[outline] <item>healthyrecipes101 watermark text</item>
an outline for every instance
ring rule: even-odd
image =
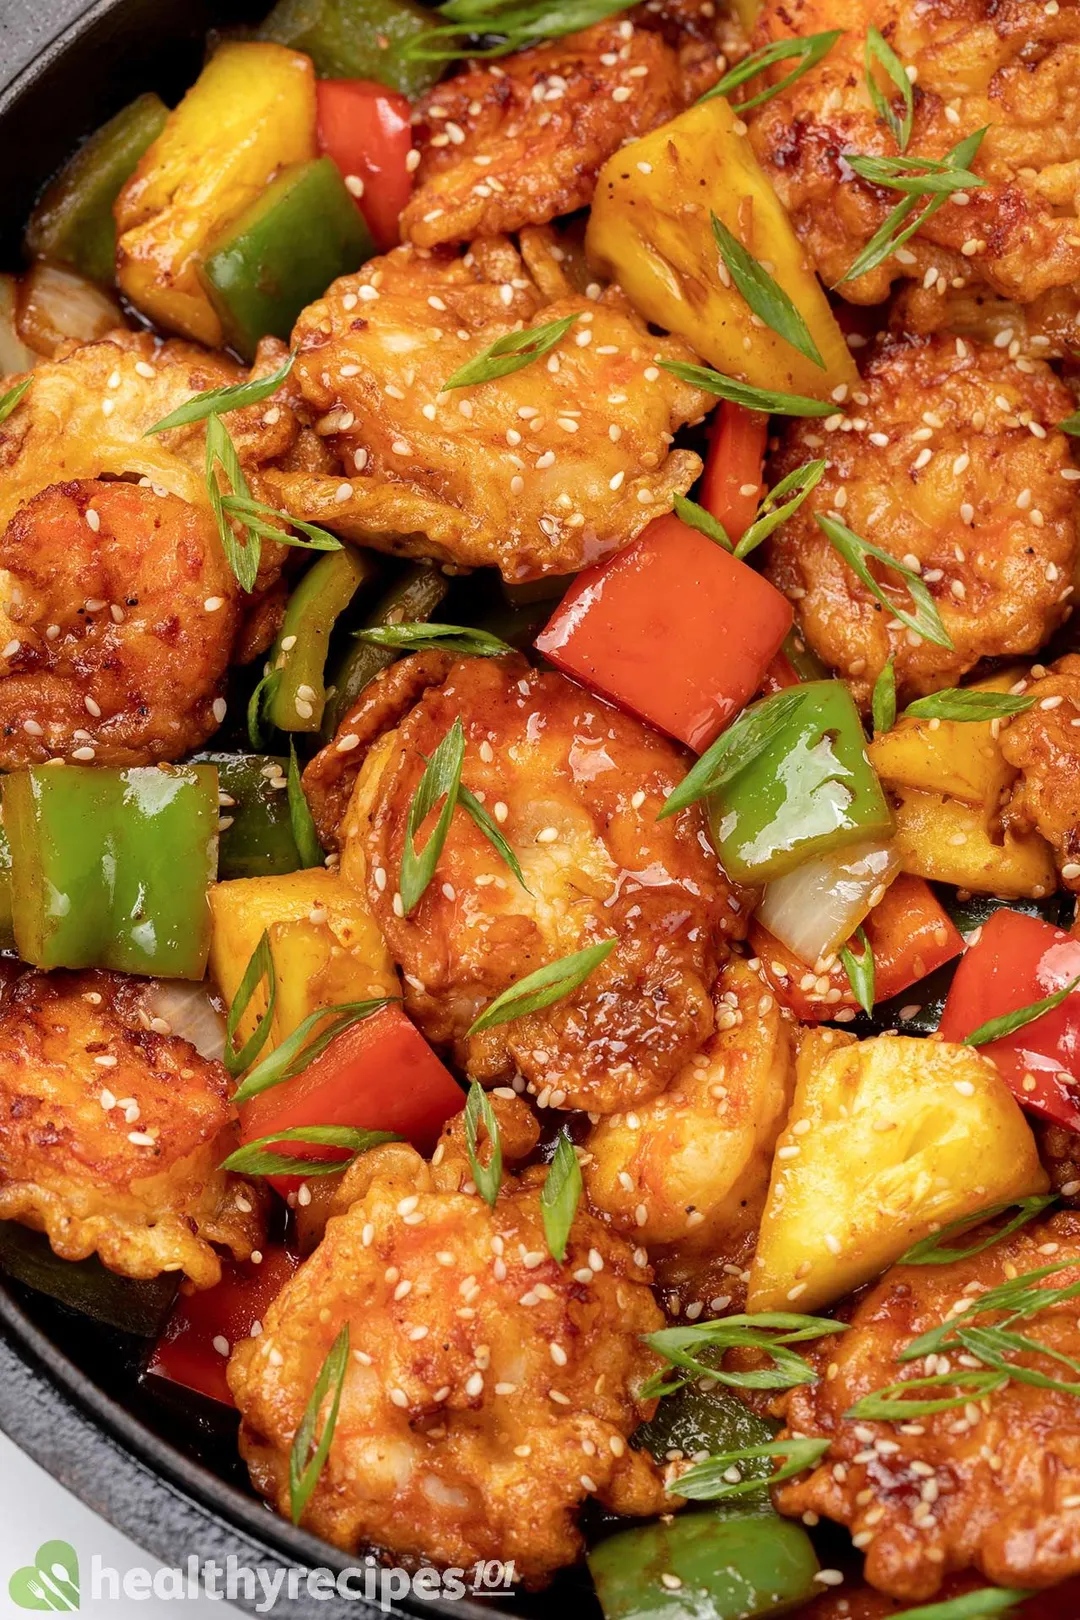
[[[471,1567],[442,1570],[426,1567],[412,1571],[380,1565],[373,1557],[343,1569],[247,1565],[231,1554],[223,1561],[188,1556],[183,1567],[130,1567],[121,1571],[94,1554],[90,1561],[88,1590],[82,1591],[78,1556],[71,1544],[53,1539],[40,1546],[33,1562],[15,1571],[8,1582],[9,1597],[22,1609],[61,1611],[79,1610],[83,1596],[95,1603],[121,1600],[191,1601],[201,1597],[249,1604],[258,1614],[270,1614],[277,1603],[306,1597],[319,1601],[334,1598],[374,1604],[387,1613],[406,1597],[427,1601],[493,1596],[510,1590],[514,1580],[514,1563],[497,1560],[482,1561]]]

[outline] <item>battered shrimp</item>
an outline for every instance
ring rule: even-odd
[[[235,1144],[235,1115],[228,1101],[230,1083],[222,1064],[205,1060],[184,1039],[155,1032],[141,1007],[142,985],[120,975],[101,972],[24,974],[0,1007],[0,1219],[16,1220],[45,1233],[57,1256],[78,1261],[96,1253],[107,1267],[127,1277],[152,1278],[162,1272],[183,1271],[198,1288],[218,1283],[222,1265],[213,1245],[225,1246],[237,1259],[247,1259],[262,1239],[261,1201],[250,1185],[218,1168]]]
[[[658,33],[635,27],[629,19],[612,18],[579,33],[505,57],[495,64],[478,62],[436,86],[421,99],[414,116],[420,160],[417,189],[401,217],[402,235],[420,247],[515,231],[528,224],[541,224],[589,205],[600,167],[625,142],[674,117],[686,104],[678,55]]]
[[[770,480],[820,456],[828,462],[822,482],[771,542],[768,575],[794,602],[803,634],[811,649],[849,681],[860,702],[868,701],[875,679],[891,655],[901,699],[953,685],[982,658],[1033,653],[1064,619],[1078,547],[1072,458],[1068,439],[1056,426],[1073,409],[1070,393],[1044,363],[1012,360],[1004,350],[940,336],[918,339],[888,338],[876,349],[846,410],[823,424],[799,421],[785,428]],[[921,574],[953,646],[942,648],[905,627],[860,582],[815,522],[815,513],[834,514],[854,532]],[[871,558],[869,566],[891,600],[910,614],[914,609],[903,578]]]
[[[262,1335],[236,1346],[227,1376],[241,1415],[240,1446],[257,1489],[287,1515],[290,1447],[322,1362],[343,1325],[351,1327],[351,1346],[332,1445],[303,1520],[306,1527],[347,1551],[370,1543],[392,1546],[398,1559],[467,1567],[482,1559],[512,1560],[516,1580],[541,1587],[583,1546],[576,1522],[580,1505],[591,1495],[621,1514],[654,1514],[670,1504],[652,1461],[625,1443],[656,1403],[641,1401],[637,1390],[659,1362],[640,1340],[664,1321],[648,1287],[649,1273],[625,1244],[580,1206],[561,1265],[549,1253],[538,1201],[543,1170],[504,1176],[493,1210],[476,1194],[456,1126],[429,1166],[408,1146],[380,1148],[363,1157],[348,1174],[324,1240],[266,1313]],[[507,1153],[514,1124],[506,1110],[526,1112],[522,1104],[495,1099]]]
[[[914,7],[902,0],[765,0],[756,25],[753,44],[838,29],[845,31],[822,61],[783,92],[748,114],[751,141],[823,279],[856,303],[879,303],[896,277],[911,277],[939,294],[980,284],[1025,305],[1061,287],[1074,298],[1080,267],[1076,204],[1080,160],[1080,9],[1068,0],[1047,7],[1024,0],[928,0]],[[986,185],[961,192],[935,211],[907,244],[876,268],[851,281],[842,280],[902,194],[858,179],[845,160],[854,153],[893,157],[899,150],[867,94],[864,59],[867,30],[872,24],[884,35],[915,83],[914,121],[906,156],[940,160],[965,137],[987,130],[971,166]],[[900,119],[904,111],[902,99],[879,70],[878,79]],[[791,70],[783,61],[770,70],[775,81]]]
[[[122,767],[177,759],[202,743],[218,726],[225,705],[221,693],[239,618],[239,595],[212,520],[200,509],[159,488],[88,479],[50,486],[17,511],[0,540],[0,767],[5,770],[58,757]]]
[[[405,982],[406,1006],[430,1040],[451,1049],[469,1073],[493,1085],[520,1075],[545,1104],[612,1113],[662,1092],[712,1033],[712,988],[729,943],[745,927],[746,901],[728,884],[709,845],[700,808],[657,822],[663,800],[684,774],[686,761],[675,745],[556,674],[540,674],[516,659],[466,659],[455,663],[442,683],[436,669],[427,671],[428,688],[397,726],[374,741],[363,709],[370,700],[386,725],[391,716],[379,689],[343,720],[337,739],[309,770],[314,775],[365,756],[342,830],[342,875],[364,889]],[[405,917],[397,893],[407,815],[425,763],[458,716],[467,742],[463,780],[487,808],[520,860],[524,886],[466,814],[456,813],[432,882],[413,912]],[[617,945],[580,988],[547,1008],[471,1036],[472,1021],[507,986],[547,963],[608,939]],[[408,670],[400,676],[402,701],[410,701]]]
[[[660,367],[659,361],[693,358],[678,340],[653,336],[614,288],[597,301],[572,291],[551,256],[541,269],[539,241],[530,242],[530,271],[510,244],[490,239],[463,257],[402,247],[338,282],[302,315],[295,331],[296,379],[318,428],[339,459],[341,476],[268,473],[278,505],[360,543],[404,555],[435,558],[457,566],[497,566],[508,580],[569,572],[627,544],[693,482],[702,464],[693,451],[669,449],[678,427],[701,416],[713,400]],[[499,337],[570,317],[575,324],[551,352],[511,375],[447,391],[445,381]]]

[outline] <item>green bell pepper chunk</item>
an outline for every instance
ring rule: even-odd
[[[801,681],[806,682],[822,680],[828,678],[829,672],[827,668],[804,640],[798,631],[791,629],[785,638],[780,649]]]
[[[5,827],[0,819],[0,950],[12,951],[16,948],[12,916],[11,850]]]
[[[419,564],[408,568],[376,604],[361,628],[375,628],[387,625],[428,620],[448,592],[449,582],[440,570],[429,564]],[[327,743],[332,739],[341,720],[375,676],[399,658],[399,651],[354,640],[334,668],[322,724],[322,740]]]
[[[231,821],[231,825],[223,825],[219,837],[218,880],[278,875],[297,871],[302,864],[293,833],[286,786],[289,759],[279,756],[207,752],[197,755],[192,763],[205,763],[217,767],[222,822]]]
[[[308,53],[320,77],[369,79],[383,83],[413,100],[439,80],[445,64],[403,60],[398,52],[406,41],[431,29],[440,20],[429,9],[411,0],[278,0],[260,30],[260,36]]]
[[[224,327],[228,343],[245,358],[252,359],[259,340],[268,334],[287,340],[302,309],[321,296],[335,279],[356,270],[376,253],[370,232],[333,159],[324,157],[285,168],[255,201],[210,244],[198,270]]]
[[[54,1254],[47,1238],[12,1221],[0,1221],[0,1273],[80,1314],[127,1334],[153,1340],[161,1334],[177,1296],[178,1274],[170,1271],[148,1280],[138,1280],[109,1271],[95,1255],[81,1262],[65,1260]]]
[[[806,683],[797,689],[806,697],[763,750],[706,801],[713,842],[724,869],[733,878],[755,884],[777,878],[808,860],[865,839],[890,836],[893,824],[890,808],[868,758],[861,718],[846,686],[837,679]]]
[[[120,770],[60,764],[21,769],[3,779],[3,816],[10,844],[14,935],[21,957],[44,969],[98,967],[128,973],[197,980],[204,976],[210,941],[210,915],[205,894],[217,871],[218,777],[213,765],[138,767]]]
[[[648,1452],[661,1464],[677,1452],[689,1459],[703,1452],[718,1455],[759,1445],[775,1439],[779,1426],[757,1415],[737,1395],[721,1387],[704,1392],[694,1384],[689,1384],[660,1400],[653,1418],[638,1428],[633,1437],[633,1445]],[[739,1465],[744,1478],[760,1476],[764,1482],[775,1472],[775,1459],[766,1457]],[[732,1505],[739,1513],[747,1510],[746,1498],[737,1498]]]
[[[321,726],[326,700],[324,673],[331,632],[361,586],[374,577],[375,565],[368,555],[345,545],[341,550],[324,554],[305,574],[290,597],[281,629],[270,655],[271,676],[263,713],[270,724],[285,732],[317,732]]]
[[[819,1567],[810,1538],[799,1525],[768,1510],[755,1512],[744,1509],[737,1514],[706,1510],[681,1513],[669,1523],[657,1521],[612,1535],[589,1552],[588,1563],[605,1620],[747,1620],[790,1613],[821,1592],[814,1579]]]
[[[149,92],[137,98],[91,136],[54,179],[35,208],[27,228],[25,245],[28,256],[66,263],[90,279],[107,284],[114,283],[116,231],[112,205],[146,151],[164,127],[169,111],[158,95]]]

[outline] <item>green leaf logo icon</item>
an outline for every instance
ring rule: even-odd
[[[20,1608],[29,1610],[72,1611],[80,1608],[79,1567],[77,1554],[70,1544],[61,1540],[50,1540],[39,1546],[33,1563],[16,1570],[10,1579],[8,1589],[12,1601]]]

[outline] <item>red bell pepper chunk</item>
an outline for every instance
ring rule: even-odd
[[[940,1030],[945,1039],[959,1042],[984,1023],[1044,999],[1080,976],[1080,940],[1039,919],[1004,908],[990,916],[958,968],[943,1013]],[[996,1065],[1020,1104],[1072,1130],[1080,1132],[1080,991],[1071,994],[1057,1007],[1009,1035],[979,1047]]]
[[[413,142],[408,99],[373,80],[323,79],[316,85],[319,150],[333,159],[347,181],[354,176],[364,187],[357,201],[380,252],[390,251],[400,240],[398,218],[412,193],[412,175],[406,164]]]
[[[464,1108],[464,1092],[400,1008],[394,1004],[348,1027],[299,1074],[253,1098],[241,1111],[241,1132],[244,1143],[299,1126],[334,1125],[393,1132],[404,1137],[425,1154],[433,1150],[444,1122]],[[333,1149],[289,1141],[276,1150],[288,1155],[326,1160],[341,1156]],[[297,1177],[273,1177],[272,1184],[284,1193],[300,1184]]]
[[[557,668],[701,753],[760,687],[762,675],[792,625],[792,606],[762,575],[671,514],[653,521],[630,548],[580,573],[535,645]]]
[[[280,1245],[268,1246],[260,1264],[224,1262],[221,1281],[211,1289],[180,1296],[148,1363],[147,1372],[228,1405],[234,1404],[224,1376],[228,1354],[234,1344],[247,1338],[300,1264],[299,1257]]]
[[[769,417],[723,400],[713,420],[704,469],[698,493],[699,503],[722,524],[733,541],[737,541],[754,519],[762,494],[762,469],[768,434]]]
[[[875,1001],[884,1002],[906,990],[963,951],[964,940],[923,879],[902,873],[892,882],[880,903],[869,913],[864,926],[875,959]],[[839,1009],[859,1006],[841,961],[837,961],[828,974],[829,986],[822,992],[815,985],[803,990],[800,984],[812,970],[755,920],[750,929],[750,945],[761,963],[761,971],[783,1003],[803,1022],[833,1019]]]
[[[762,695],[769,696],[789,687],[800,684],[802,679],[781,649],[773,658],[764,672],[761,687]]]

